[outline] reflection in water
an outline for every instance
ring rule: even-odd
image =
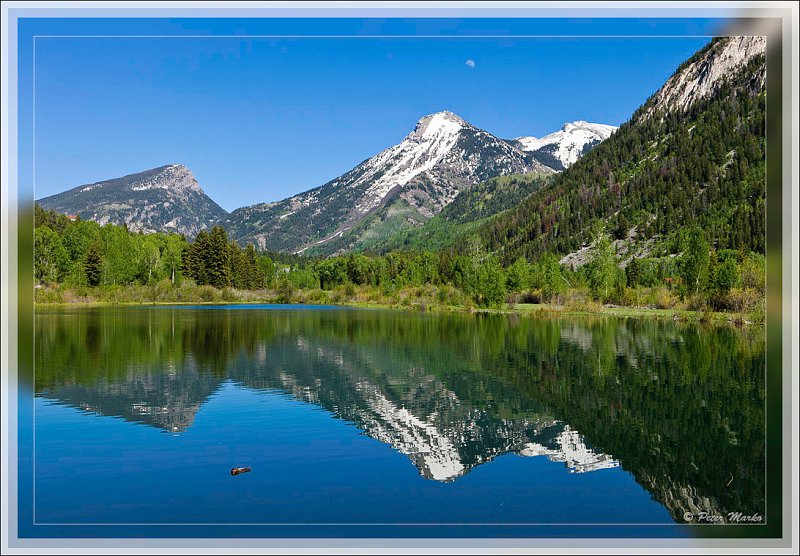
[[[155,308],[72,310],[36,316],[36,395],[81,409],[153,426],[177,434],[190,428],[202,403],[227,380],[255,390],[277,390],[325,409],[407,456],[427,479],[449,482],[505,453],[545,457],[564,464],[571,472],[582,473],[621,465],[681,522],[684,511],[764,513],[764,387],[763,330],[701,327],[643,320],[554,320],[516,319],[497,316],[423,315],[383,311],[294,311]]]

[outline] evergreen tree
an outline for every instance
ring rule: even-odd
[[[636,287],[642,283],[642,264],[639,258],[633,257],[628,264],[625,271],[626,273],[626,277],[627,285],[632,288]]]
[[[250,290],[254,290],[260,287],[263,281],[261,277],[255,247],[249,243],[242,253],[241,263],[243,280],[243,288]]]
[[[194,279],[197,284],[203,285],[209,283],[207,267],[207,263],[210,251],[210,236],[208,232],[204,230],[199,232],[193,243],[188,250],[186,261],[186,269],[187,275]]]
[[[88,285],[93,286],[98,286],[100,283],[103,263],[101,253],[101,248],[99,242],[93,242],[90,246],[86,254],[84,265],[85,273]]]
[[[220,226],[214,226],[210,232],[204,259],[206,276],[207,283],[218,288],[223,288],[231,285],[230,255],[229,250],[227,232]]]

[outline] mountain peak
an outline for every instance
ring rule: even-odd
[[[107,223],[126,224],[130,230],[147,232],[162,231],[177,232],[191,237],[228,214],[204,193],[190,169],[182,164],[169,164],[132,174],[79,186],[59,194],[38,200],[42,207],[64,213],[80,215],[83,220],[93,220],[103,225]]]
[[[440,111],[423,117],[418,121],[412,135],[413,138],[418,139],[428,138],[436,136],[457,134],[462,128],[473,127],[460,117],[454,113],[449,111]]]
[[[465,120],[453,112],[448,110],[443,110],[423,116],[417,123],[422,123],[430,121],[430,120],[439,119],[464,123],[466,123]]]
[[[572,127],[582,127],[588,124],[588,122],[583,120],[575,120],[577,121],[569,122],[565,123],[562,127],[562,130],[566,130]]]
[[[490,178],[503,175],[531,173],[550,174],[556,171],[508,142],[474,126],[452,112],[446,110],[429,114],[420,119],[413,130],[398,143],[369,158],[348,172],[317,188],[293,196],[272,207],[244,207],[235,211],[225,222],[233,238],[241,243],[255,242],[262,248],[302,252],[309,248],[328,253],[366,242],[376,230],[389,230],[392,225],[404,229],[415,227],[437,214],[462,191]]]

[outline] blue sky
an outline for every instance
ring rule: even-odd
[[[664,82],[680,63],[709,41],[708,37],[476,38],[468,34],[611,34],[608,22],[580,25],[566,21],[538,22],[532,31],[517,22],[484,21],[432,26],[353,23],[350,30],[321,21],[314,26],[272,22],[268,29],[249,22],[170,22],[142,27],[77,23],[66,29],[63,22],[36,29],[35,74],[35,197],[40,198],[75,186],[171,163],[183,163],[193,170],[202,188],[227,211],[247,204],[277,200],[325,183],[381,150],[400,141],[424,114],[449,109],[477,126],[503,138],[551,133],[565,122],[579,119],[619,125]],[[620,34],[709,34],[710,22],[698,21],[621,27]],[[350,38],[220,38],[226,33],[255,35],[265,30],[272,34],[355,34]],[[179,34],[181,38],[55,38],[47,34],[101,34]],[[26,108],[24,67],[21,71],[20,109]],[[444,28],[450,37],[423,38],[441,33]],[[403,33],[407,37],[374,36]],[[21,167],[29,161],[21,153]]]

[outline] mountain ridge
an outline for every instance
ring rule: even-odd
[[[254,242],[262,249],[328,254],[356,249],[365,241],[358,234],[366,228],[382,229],[374,219],[390,214],[391,221],[388,225],[392,230],[417,227],[437,214],[463,191],[491,178],[504,175],[533,173],[547,175],[557,173],[564,165],[547,152],[526,152],[512,141],[501,139],[471,124],[451,111],[445,110],[423,116],[401,142],[367,159],[348,172],[318,187],[277,202],[251,205],[233,211],[221,223],[240,244]]]
[[[505,140],[475,126],[450,110],[424,115],[401,141],[366,159],[349,171],[321,185],[279,201],[244,206],[228,213],[205,194],[190,170],[182,164],[173,164],[77,187],[39,200],[41,207],[99,222],[125,225],[134,232],[175,232],[191,237],[215,224],[225,227],[232,239],[241,244],[252,243],[262,250],[302,253],[311,248],[311,252],[326,254],[359,248],[366,240],[359,235],[367,228],[378,234],[391,230],[413,229],[423,224],[451,203],[463,191],[494,177],[517,174],[553,175],[612,133],[614,127],[580,121],[565,123],[561,129],[540,140],[529,137]]]

